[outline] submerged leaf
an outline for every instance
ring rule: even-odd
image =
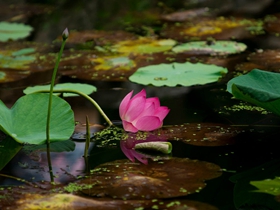
[[[193,64],[189,62],[184,63],[176,63],[166,64],[152,65],[140,68],[132,75],[129,78],[130,81],[142,84],[147,85],[151,84],[155,86],[164,86],[164,85],[173,87],[177,85],[188,86],[197,85],[201,85],[218,81],[223,75],[227,73],[227,69],[225,68],[214,65],[203,64],[201,63]]]
[[[20,143],[39,144],[43,144],[46,140],[46,131],[47,109],[49,98],[49,94],[39,93],[32,94],[26,95],[17,100],[17,101],[11,109],[8,109],[2,101],[0,101],[0,129],[8,135]],[[52,109],[50,123],[50,140],[53,141],[68,140],[74,130],[74,115],[69,104],[64,100],[56,96],[53,96]]]

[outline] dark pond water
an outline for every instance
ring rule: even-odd
[[[234,144],[219,146],[196,146],[182,140],[170,140],[173,147],[170,157],[204,161],[218,165],[223,171],[222,176],[206,181],[206,187],[199,192],[185,196],[179,199],[199,201],[210,204],[222,210],[233,210],[239,205],[247,202],[254,207],[242,207],[238,209],[280,209],[280,203],[276,201],[276,197],[268,194],[249,192],[256,189],[248,183],[255,180],[273,179],[280,176],[279,164],[280,156],[279,150],[280,118],[270,112],[257,111],[247,103],[232,99],[232,95],[226,91],[226,82],[234,76],[231,71],[227,76],[217,83],[187,87],[163,87],[145,86],[126,81],[94,81],[78,79],[61,75],[57,82],[89,83],[97,87],[98,92],[91,94],[111,120],[120,121],[118,108],[121,101],[126,94],[132,90],[136,93],[145,88],[148,97],[158,97],[162,105],[169,107],[171,111],[164,121],[164,126],[184,125],[189,122],[202,125],[209,123],[216,125],[223,124],[230,127],[234,130],[238,128],[238,132],[234,137]],[[83,3],[72,3],[67,0],[58,5],[53,1],[43,2],[56,8],[51,15],[30,18],[27,22],[37,27],[29,40],[51,42],[67,26],[74,29],[81,30],[96,28],[101,29],[118,29],[119,19],[129,9],[135,12],[135,16],[126,21],[136,18],[136,12],[162,4],[162,9],[172,7],[174,11],[180,9],[182,5],[187,8],[206,6],[213,8],[218,8],[221,1],[182,1],[145,1],[141,4],[134,5],[131,1],[126,1],[126,5],[120,5],[119,1],[104,2],[98,1],[91,3],[85,9]],[[87,165],[83,156],[85,144],[83,140],[74,141],[76,146],[73,152],[51,153],[55,181],[65,184],[76,181],[76,177],[85,176],[88,169],[93,169],[100,165],[111,161],[127,159],[121,150],[118,142],[114,145],[100,146],[95,142],[91,142]],[[23,148],[0,173],[21,178],[31,182],[38,182],[42,180],[50,181],[46,153],[27,150]],[[255,4],[250,1],[225,1],[222,8],[231,7],[231,14],[255,18],[263,17],[267,14],[275,12],[278,1],[259,1]],[[85,123],[85,116],[88,116],[91,124],[107,125],[104,120],[93,106],[83,98],[67,98],[74,112],[76,121]],[[248,50],[241,55],[241,60],[245,61],[248,54],[260,48],[276,48],[280,45],[279,38],[269,34],[265,36],[242,40],[248,45]],[[1,100],[10,107],[22,94],[22,87],[18,88],[0,88]],[[0,175],[0,186],[11,186],[20,185],[23,183]],[[143,36],[142,24],[137,22],[133,32]],[[227,67],[232,71],[237,63],[233,63]],[[236,178],[237,182],[230,181],[234,175],[241,175]],[[157,33],[158,24],[153,25]],[[241,10],[243,3],[248,5]],[[229,10],[222,10],[224,15]],[[34,77],[30,83],[36,82]],[[252,168],[262,166],[256,170]],[[103,12],[98,12],[98,7]],[[102,19],[102,24],[97,20]],[[239,174],[246,171],[247,174]],[[250,10],[251,5],[254,10]],[[116,16],[109,15],[115,13]],[[40,25],[41,20],[44,24]]]

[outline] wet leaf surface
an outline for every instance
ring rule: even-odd
[[[92,170],[92,175],[88,178],[78,181],[79,184],[93,185],[91,189],[83,189],[82,192],[93,197],[108,197],[126,199],[143,199],[166,198],[172,198],[198,192],[205,187],[204,180],[207,180],[215,178],[221,175],[220,167],[214,164],[206,162],[195,160],[175,158],[168,159],[170,160],[151,161],[146,165],[139,163],[133,163],[128,160],[119,160],[99,165],[99,166]]]
[[[201,18],[197,20],[189,21],[182,23],[173,25],[169,25],[164,28],[161,34],[163,37],[168,38],[174,39],[178,41],[195,40],[206,40],[209,38],[218,40],[235,39],[239,39],[237,40],[249,38],[255,35],[264,33],[263,30],[263,24],[261,21],[252,19],[227,18],[223,17],[219,17],[217,18]]]

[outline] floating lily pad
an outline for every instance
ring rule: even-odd
[[[131,76],[129,78],[130,81],[142,84],[147,85],[151,84],[155,86],[164,86],[164,85],[173,87],[177,85],[188,86],[197,85],[201,85],[218,81],[223,75],[227,73],[227,69],[218,66],[212,65],[202,64],[200,63],[194,64],[188,62],[184,63],[176,63],[166,64],[152,65],[140,68]]]
[[[121,41],[128,40],[132,40],[137,39],[137,36],[131,33],[123,31],[117,30],[119,31],[112,31],[92,30],[87,30],[83,31],[70,31],[69,36],[67,40],[67,45],[73,46],[74,44],[77,48],[88,49],[93,49],[97,46],[105,47],[107,49],[108,46],[115,44]],[[61,42],[61,37],[58,38],[59,42]]]
[[[272,49],[274,50],[258,50],[248,55],[247,60],[249,61],[241,63],[236,66],[236,71],[241,72],[248,72],[254,69],[261,69],[266,71],[270,71],[279,72],[280,66],[280,58],[279,60],[280,54],[280,50],[276,49]]]
[[[92,185],[92,188],[82,190],[82,192],[88,195],[102,197],[107,196],[115,198],[130,199],[144,199],[165,198],[169,198],[186,195],[198,192],[205,187],[204,180],[207,180],[215,178],[221,175],[220,167],[211,163],[196,160],[173,158],[169,160],[153,161],[146,165],[139,163],[133,163],[128,160],[118,160],[100,165],[93,170],[91,176],[77,182],[80,184]]]
[[[135,40],[129,40],[120,42],[115,45],[112,46],[112,50],[120,53],[124,53],[131,54],[129,53],[138,54],[142,54],[146,53],[149,54],[166,51],[171,49],[176,43],[176,41],[171,39],[166,39],[158,40],[150,38],[144,37],[140,37],[139,39]]]
[[[217,146],[230,145],[235,142],[235,136],[240,132],[240,128],[233,127],[226,125],[210,123],[186,123],[188,124],[163,126],[161,130],[161,135],[163,135],[169,140],[179,140],[185,143],[198,146]]]
[[[266,16],[265,18],[264,27],[266,31],[272,34],[276,34],[274,35],[279,36],[280,32],[280,26],[279,28],[280,20],[280,14],[278,13],[279,14],[274,14]]]
[[[238,53],[243,52],[246,48],[247,47],[245,44],[232,41],[214,41],[210,42],[204,41],[197,41],[193,42],[190,42],[178,45],[171,50],[177,53],[192,53],[196,52],[198,54],[222,55],[225,55]]]
[[[188,21],[183,23],[177,24],[170,26],[168,26],[163,30],[162,35],[163,37],[170,38],[174,39],[178,41],[193,40],[208,40],[209,38],[213,38],[218,40],[233,39],[243,39],[251,37],[255,35],[264,33],[263,28],[263,22],[258,20],[250,19],[229,18],[221,17],[216,18],[202,18],[195,20]]]
[[[46,129],[47,111],[49,98],[49,94],[39,93],[32,94],[26,95],[17,100],[17,101],[11,109],[7,108],[4,103],[0,101],[0,120],[1,130],[14,139],[20,143],[39,144],[45,143],[46,139]],[[69,139],[72,134],[74,130],[74,115],[69,104],[64,100],[56,96],[53,96],[52,109],[50,123],[50,141],[58,141],[65,140]]]
[[[28,71],[18,71],[4,70],[0,70],[0,83],[10,83],[12,82],[21,80],[29,76],[30,72]]]
[[[95,86],[87,84],[75,83],[60,83],[62,84],[57,84],[55,85],[53,90],[73,90],[78,91],[85,94],[89,95],[96,91],[97,90]],[[49,91],[50,89],[50,85],[43,85],[41,86],[28,87],[22,91],[26,94],[29,94],[40,91]],[[64,98],[65,97],[69,97],[78,96],[78,94],[68,93],[63,93]]]
[[[195,18],[203,16],[208,16],[209,14],[209,8],[199,8],[197,9],[187,10],[183,11],[175,12],[163,15],[162,16],[161,18],[164,20],[168,21],[177,22],[181,22],[189,20]]]
[[[136,66],[135,62],[127,56],[125,55],[120,55],[116,56],[107,56],[95,58],[91,61],[99,64],[94,68],[98,71],[99,70],[107,70],[111,69],[120,70],[130,70],[134,67]]]
[[[37,193],[31,193],[33,188],[26,190],[26,186],[25,188],[18,190],[23,193],[15,198],[10,198],[15,196],[18,192],[14,193],[14,195],[6,194],[4,199],[0,199],[0,205],[1,209],[6,210],[13,208],[24,210],[29,210],[42,209],[46,210],[50,209],[55,210],[67,210],[71,209],[80,210],[113,210],[117,209],[128,210],[134,209],[145,210],[155,209],[176,210],[180,209],[189,210],[218,210],[217,208],[211,205],[201,202],[183,199],[178,199],[162,200],[158,199],[150,200],[131,200],[128,202],[124,200],[116,199],[96,199],[69,194],[63,193],[52,193],[48,194],[42,190],[41,194]]]
[[[14,23],[4,22],[0,22],[0,41],[5,42],[9,40],[15,40],[24,38],[30,35],[30,34],[33,29],[31,26],[22,24],[20,23]]]

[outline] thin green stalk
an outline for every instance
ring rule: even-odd
[[[103,117],[107,123],[111,126],[114,124],[111,121],[104,112],[101,108],[96,101],[86,94],[83,93],[75,90],[62,89],[60,90],[53,90],[53,93],[72,93],[77,94],[85,98],[91,102],[96,108]],[[42,90],[43,91],[37,91],[39,92],[43,92],[47,93],[50,91],[46,91]]]
[[[54,175],[53,175],[51,159],[50,154],[50,126],[51,110],[53,93],[53,89],[55,81],[58,68],[60,61],[64,48],[66,41],[68,37],[68,31],[66,31],[67,29],[63,32],[63,36],[62,34],[63,39],[61,47],[56,61],[52,76],[49,94],[49,99],[47,116],[46,131],[46,135],[47,153],[47,157],[49,168],[50,177],[52,184],[54,181]]]
[[[88,156],[88,152],[90,141],[90,129],[88,116],[86,116],[86,139],[84,153],[84,157],[87,157]]]
[[[88,152],[90,141],[90,128],[88,116],[86,116],[86,139],[84,151],[84,155],[86,170],[87,174],[89,171],[88,156]]]

